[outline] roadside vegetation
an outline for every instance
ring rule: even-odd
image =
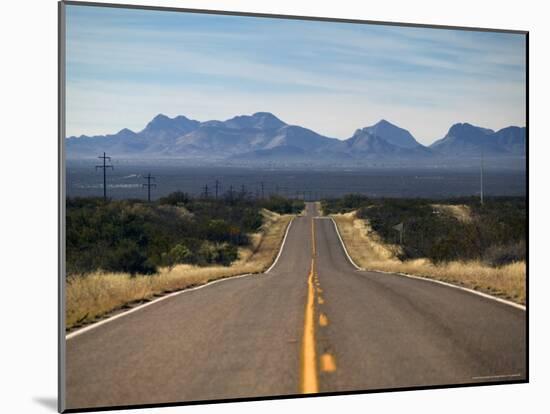
[[[260,200],[243,197],[219,199],[193,199],[182,193],[174,193],[153,203],[131,200],[105,202],[101,199],[67,199],[67,262],[66,322],[68,330],[95,320],[112,311],[151,299],[157,296],[208,282],[215,279],[246,273],[261,273],[274,261],[287,226],[293,216],[304,209],[303,202],[276,197]]]
[[[324,213],[333,215],[351,256],[357,264],[367,269],[406,273],[440,279],[508,298],[520,303],[525,303],[526,251],[526,202],[524,198],[514,197],[500,197],[488,198],[482,206],[477,198],[459,198],[447,200],[412,199],[371,199],[361,196],[350,195],[339,199],[323,201]],[[399,232],[393,227],[403,222],[403,243],[399,244]]]

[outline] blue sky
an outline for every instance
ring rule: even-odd
[[[443,136],[454,122],[467,122],[494,129],[512,125],[525,126],[525,48],[524,35],[466,31],[210,15],[69,5],[67,11],[67,135],[114,133],[126,127],[139,132],[158,112],[171,116],[182,115],[202,121],[213,119],[224,120],[236,115],[265,111],[272,112],[286,122],[307,127],[327,136],[343,139],[350,137],[356,129],[373,124],[383,118],[409,130],[421,143],[428,144]]]

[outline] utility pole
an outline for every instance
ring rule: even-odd
[[[113,169],[115,168],[111,165],[107,165],[106,163],[108,159],[109,163],[111,161],[111,157],[106,156],[106,154],[104,151],[103,156],[99,156],[98,158],[103,160],[103,165],[95,166],[96,171],[98,168],[103,169],[103,196],[105,201],[107,200],[107,196],[106,187],[107,189],[106,182],[106,170],[109,168]]]
[[[242,184],[241,187],[241,196],[244,198],[246,194],[246,188],[244,184]]]
[[[208,192],[208,184],[205,184],[204,189],[204,198],[208,198],[209,193]]]
[[[233,185],[230,185],[229,191],[229,195],[230,201],[233,201]]]
[[[261,198],[264,199],[264,183],[263,181],[259,184],[261,184]]]
[[[216,179],[215,184],[215,198],[217,201],[218,197],[219,183],[218,179]]]
[[[143,177],[147,180],[147,184],[142,184],[142,187],[147,187],[148,193],[148,202],[151,202],[151,188],[156,188],[156,184],[152,183],[151,184],[151,180],[155,180],[155,177],[151,176],[150,172],[147,176],[145,176]]]

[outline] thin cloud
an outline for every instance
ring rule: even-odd
[[[69,6],[67,58],[67,131],[69,135],[113,133],[124,127],[139,129],[156,113],[181,114],[202,120],[216,119],[263,110],[274,112],[288,122],[302,125],[330,136],[346,138],[357,128],[385,117],[408,129],[425,144],[440,138],[452,123],[467,121],[496,129],[512,124],[524,125],[525,121],[525,59],[524,38],[520,35],[366,25],[173,13]]]

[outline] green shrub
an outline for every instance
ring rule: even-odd
[[[126,239],[116,245],[117,246],[108,252],[104,262],[105,266],[103,270],[117,272],[124,272],[132,274],[130,275],[141,274],[152,274],[157,271],[156,267],[149,262],[147,256],[145,256],[137,243]]]
[[[204,266],[214,264],[220,264],[224,266],[229,266],[233,261],[238,259],[238,251],[237,246],[226,243],[215,243],[207,241],[202,243],[197,255],[197,264]]]
[[[259,201],[262,207],[279,214],[298,214],[305,208],[305,204],[303,200],[298,200],[290,199],[279,196],[273,195],[266,199]]]
[[[185,193],[175,192],[154,203],[147,203],[137,200],[104,201],[98,198],[76,198],[67,200],[66,229],[67,274],[84,274],[102,269],[107,271],[151,274],[160,266],[173,266],[179,263],[192,263],[201,265],[216,264],[228,265],[237,258],[237,246],[244,246],[250,243],[248,234],[259,230],[263,222],[261,201],[242,198],[230,203],[222,199],[191,199]]]
[[[325,199],[321,201],[322,209],[325,214],[346,213],[360,208],[369,204],[369,198],[365,196],[357,194],[349,194],[339,198],[335,198]]]
[[[207,229],[207,236],[209,240],[223,242],[221,241],[226,241],[230,240],[231,236],[230,225],[224,220],[218,219],[214,219],[209,221]]]
[[[192,254],[190,250],[183,244],[179,243],[174,246],[169,252],[162,255],[164,264],[171,268],[176,265],[186,263]]]
[[[526,260],[526,246],[525,241],[519,241],[521,242],[510,243],[506,245],[492,245],[484,252],[483,259],[486,263],[492,266],[503,266],[512,263]]]
[[[323,200],[323,208],[326,213],[342,213],[357,209],[357,217],[367,219],[372,227],[386,243],[399,243],[399,234],[393,227],[399,223],[404,222],[404,233],[401,259],[428,258],[435,262],[441,262],[459,260],[483,260],[493,265],[498,266],[525,258],[526,216],[526,200],[521,197],[488,197],[481,206],[478,198],[467,197],[444,200],[416,199],[369,199],[362,196],[350,195],[339,199]],[[471,220],[463,222],[452,216],[443,213],[433,208],[431,204],[464,204],[470,207],[472,214]]]
[[[171,205],[186,204],[190,202],[191,198],[188,194],[180,191],[176,191],[176,192],[171,193],[168,195],[159,199],[159,204],[164,205]]]
[[[216,262],[224,266],[229,266],[234,261],[238,259],[238,250],[236,246],[229,244],[223,244],[218,246]]]

